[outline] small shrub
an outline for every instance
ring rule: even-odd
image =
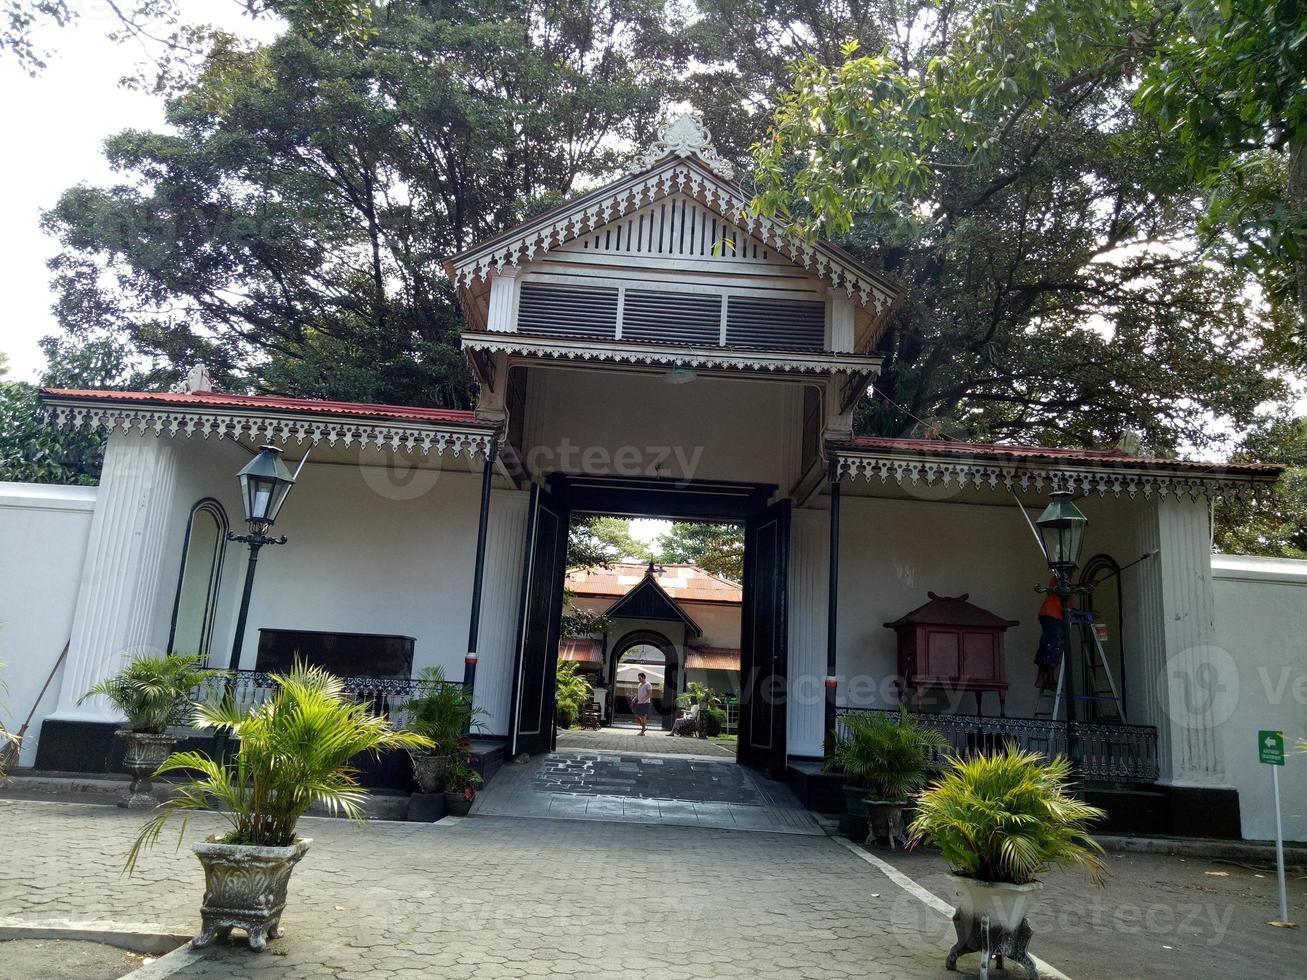
[[[727,715],[725,710],[714,705],[706,705],[700,709],[698,719],[700,737],[709,738],[715,738],[721,734],[726,722]]]
[[[575,725],[580,715],[581,706],[593,699],[593,687],[579,672],[578,664],[572,662],[559,662],[556,671],[556,724],[563,728],[569,728]]]
[[[124,669],[97,684],[79,699],[79,704],[91,697],[104,696],[126,716],[128,729],[140,733],[163,734],[168,727],[188,719],[195,706],[191,693],[209,677],[224,676],[226,672],[204,669],[198,656],[165,655],[161,656],[142,655],[130,660]]]
[[[911,847],[924,840],[936,844],[956,874],[985,881],[1024,884],[1032,882],[1051,865],[1084,868],[1094,883],[1101,885],[1106,875],[1101,846],[1088,835],[1085,825],[1107,814],[1067,794],[1071,765],[1060,756],[1047,763],[1036,753],[1023,752],[1011,743],[1000,753],[951,760],[949,770],[918,799],[917,814],[910,827]]]
[[[435,747],[429,751],[442,755],[454,752],[465,735],[486,712],[472,704],[471,695],[460,685],[449,682],[438,665],[422,669],[418,676],[426,692],[403,703],[395,713],[403,719],[406,729],[430,741]]]
[[[843,772],[849,784],[869,791],[876,799],[891,801],[905,800],[926,785],[931,770],[932,755],[948,748],[948,742],[940,733],[914,720],[903,710],[898,715],[880,711],[848,716],[845,723],[849,733],[848,738],[838,738],[826,765],[827,769]]]

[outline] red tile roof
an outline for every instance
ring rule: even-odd
[[[144,392],[80,389],[45,388],[40,392],[45,398],[146,405],[181,409],[188,408],[245,409],[257,411],[284,412],[428,423],[449,423],[492,429],[496,425],[476,419],[474,411],[263,396],[240,395],[214,392],[188,394],[159,392]]]
[[[741,651],[737,648],[705,647],[691,647],[686,652],[686,658],[685,665],[687,669],[726,670],[741,670]]]
[[[560,642],[559,649],[559,660],[569,662],[603,664],[603,645],[601,640],[580,638],[578,639],[565,639]]]
[[[1094,465],[1106,463],[1118,466],[1140,468],[1160,468],[1235,473],[1253,475],[1277,475],[1285,468],[1277,464],[1255,463],[1222,463],[1188,460],[1136,457],[1119,450],[1074,449],[1020,445],[1005,445],[935,440],[861,436],[854,438],[848,446],[853,449],[877,450],[891,453],[1003,458],[1013,461],[1026,460],[1059,461]]]
[[[693,565],[681,563],[658,563],[655,581],[677,602],[699,602],[740,603],[742,590],[740,585],[716,576]],[[642,583],[647,569],[647,563],[616,562],[606,567],[568,571],[564,588],[578,596],[622,597]]]

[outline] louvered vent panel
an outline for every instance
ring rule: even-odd
[[[786,349],[819,350],[823,348],[825,307],[823,303],[787,300],[765,300],[731,296],[727,310],[727,344],[734,346]]]
[[[721,297],[712,295],[628,289],[625,295],[622,320],[622,339],[718,346],[720,334]]]
[[[518,316],[518,330],[528,333],[567,337],[592,337],[613,338],[616,334],[618,292],[616,288],[559,285],[538,283],[523,283],[521,287]]]
[[[695,201],[680,197],[656,203],[630,215],[610,221],[602,227],[579,238],[581,249],[588,250],[658,256],[695,256],[707,259],[728,259],[770,261],[773,254],[768,247],[749,237],[741,228]]]

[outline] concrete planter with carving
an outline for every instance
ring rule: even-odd
[[[1032,933],[1026,916],[1036,894],[1044,886],[1039,882],[1020,884],[984,881],[951,874],[957,892],[958,902],[953,918],[957,941],[948,954],[946,965],[949,970],[955,970],[958,956],[968,952],[981,953],[980,976],[989,978],[991,958],[996,958],[997,968],[1002,969],[1004,956],[1021,964],[1029,980],[1038,980],[1037,969],[1027,950]]]
[[[173,735],[138,732],[124,729],[115,733],[123,741],[125,748],[123,766],[133,777],[127,793],[117,804],[124,808],[153,808],[158,802],[152,792],[151,776],[171,754],[179,739]]]
[[[881,840],[886,841],[891,851],[896,845],[905,850],[907,845],[904,814],[906,808],[910,805],[908,801],[889,801],[867,799],[865,804],[869,820],[866,844],[878,844]]]
[[[454,756],[447,753],[430,753],[410,752],[413,766],[414,778],[422,793],[443,792],[446,772]]]
[[[293,869],[313,842],[305,837],[286,847],[270,847],[222,843],[212,840],[194,844],[193,848],[204,869],[206,886],[201,910],[202,924],[200,933],[193,938],[191,946],[196,949],[208,946],[217,938],[224,938],[235,928],[245,929],[251,950],[262,951],[268,939],[281,936],[280,919],[286,905],[288,884]]]

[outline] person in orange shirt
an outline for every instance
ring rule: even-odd
[[[1046,691],[1056,691],[1058,671],[1065,652],[1065,631],[1061,600],[1056,594],[1048,593],[1039,610],[1038,617],[1041,628],[1041,639],[1034,659],[1037,669],[1035,684],[1038,689]],[[1056,588],[1056,579],[1050,579],[1049,588]]]

